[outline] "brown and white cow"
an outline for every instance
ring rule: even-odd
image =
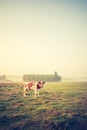
[[[23,96],[26,97],[26,90],[30,90],[28,91],[33,90],[34,92],[35,99],[37,95],[38,97],[39,95],[39,89],[43,88],[43,84],[44,86],[45,82],[36,82],[35,84],[31,82],[27,82],[29,83],[24,83],[23,86]]]

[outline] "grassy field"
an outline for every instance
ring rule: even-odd
[[[87,82],[60,82],[56,83],[46,83],[43,89],[40,90],[40,95],[38,98],[34,99],[34,95],[33,92],[30,92],[30,94],[27,90],[27,97],[23,97],[23,93],[22,95],[23,89],[21,83],[0,83],[0,130],[87,130]]]

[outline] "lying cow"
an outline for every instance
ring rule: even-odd
[[[27,82],[29,83],[24,83],[23,86],[23,96],[26,97],[26,93],[25,95],[26,91],[26,90],[30,90],[28,91],[33,90],[34,91],[35,97],[36,99],[36,96],[39,96],[39,89],[43,88],[43,84],[44,86],[45,82],[36,82],[35,84],[31,82]]]

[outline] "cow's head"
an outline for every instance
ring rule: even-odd
[[[39,89],[43,87],[43,84],[45,84],[45,82],[38,82],[37,85],[37,89]]]

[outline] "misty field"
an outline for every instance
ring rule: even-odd
[[[22,84],[20,83],[0,83],[0,130],[87,130],[87,82],[59,82],[57,83],[46,83],[43,89],[40,90],[40,96],[35,99],[34,98],[34,93],[32,92],[28,92],[27,90],[27,97],[23,97],[22,91],[23,92]]]

